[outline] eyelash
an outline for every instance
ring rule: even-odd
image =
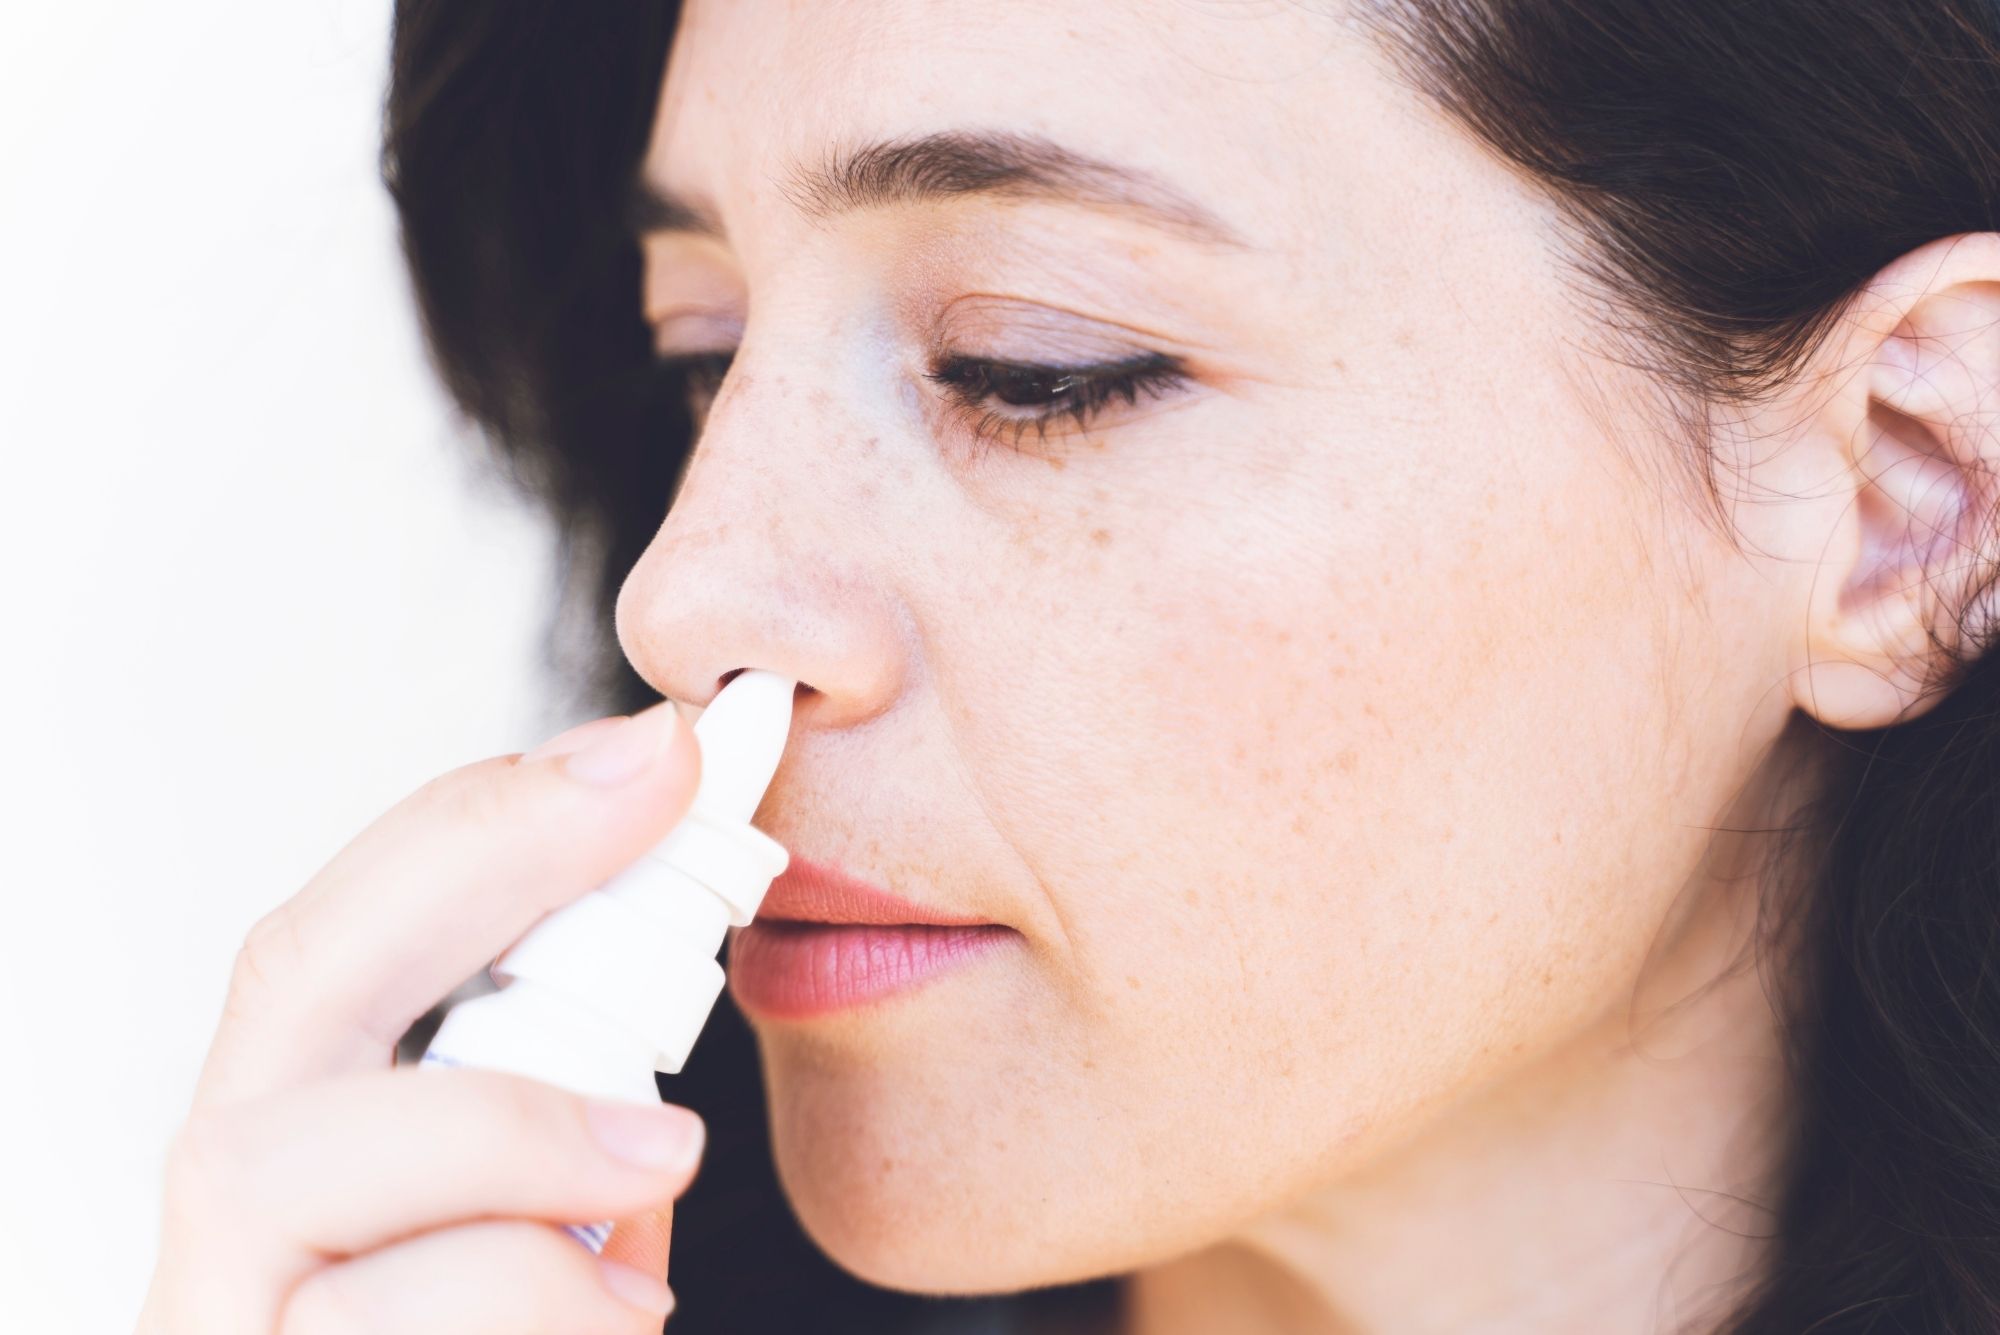
[[[923,373],[926,379],[940,386],[974,438],[987,442],[1004,441],[1016,449],[1029,430],[1044,441],[1053,427],[1065,423],[1082,431],[1115,399],[1135,406],[1142,397],[1158,397],[1184,386],[1189,376],[1178,358],[1165,354],[1144,353],[1118,362],[1064,366],[953,356]],[[678,356],[664,361],[665,368],[684,374],[688,390],[714,394],[734,355],[726,351]],[[979,405],[1010,392],[1017,396],[1011,407],[1038,409],[1021,417]]]
[[[1017,449],[1023,436],[1033,429],[1038,441],[1046,439],[1052,427],[1066,422],[1078,430],[1086,429],[1103,409],[1121,397],[1128,406],[1136,405],[1142,396],[1156,397],[1185,385],[1188,376],[1178,359],[1165,354],[1145,353],[1117,362],[1065,367],[952,356],[924,375],[944,389],[976,438],[987,441],[1002,439]],[[1037,409],[1023,417],[978,405],[994,397],[1014,407]],[[1005,398],[1009,390],[1020,396],[1025,387],[1031,401]]]

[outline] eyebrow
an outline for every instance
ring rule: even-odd
[[[948,131],[831,151],[816,165],[794,164],[780,179],[780,190],[804,217],[818,221],[856,209],[972,196],[1053,201],[1113,212],[1202,243],[1243,248],[1250,244],[1215,213],[1153,173],[1083,154],[1040,136],[1000,131]],[[680,231],[720,239],[724,232],[713,210],[640,175],[630,201],[629,223],[639,236]]]

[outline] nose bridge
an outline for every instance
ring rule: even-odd
[[[704,704],[733,670],[753,666],[781,672],[825,696],[807,707],[819,715],[852,716],[882,709],[897,691],[909,640],[888,555],[870,539],[879,529],[864,512],[876,490],[859,483],[851,453],[843,455],[835,395],[809,357],[778,368],[746,341],[713,405],[667,515],[623,584],[617,600],[617,638],[636,670],[665,695]]]

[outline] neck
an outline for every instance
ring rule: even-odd
[[[1777,1019],[1754,961],[1755,879],[1713,873],[1697,878],[1704,887],[1632,994],[1546,1057],[1470,1095],[1386,1157],[1296,1200],[1226,1242],[1134,1275],[1126,1284],[1123,1326],[1130,1335],[1190,1335],[1199,1332],[1437,1335],[1597,1335],[1612,1330],[1708,1331],[1757,1275],[1784,1138],[1784,1067]]]

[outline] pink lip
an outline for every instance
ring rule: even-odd
[[[729,984],[733,997],[748,1011],[771,1018],[804,1018],[833,1012],[903,990],[973,958],[1014,934],[1011,929],[985,920],[923,906],[853,878],[832,867],[794,856],[783,874],[774,880],[753,923],[734,934],[729,953]]]

